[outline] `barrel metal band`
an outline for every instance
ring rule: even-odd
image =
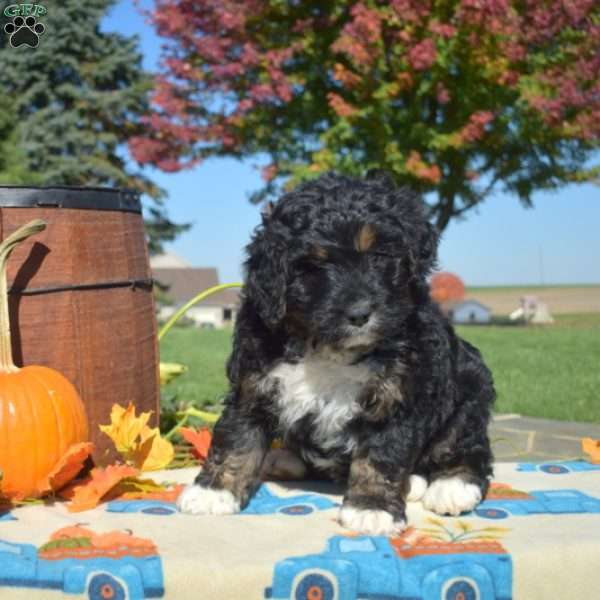
[[[64,285],[34,288],[17,288],[11,287],[8,292],[9,294],[27,296],[58,292],[119,288],[129,287],[132,289],[140,288],[149,290],[153,289],[154,281],[151,277],[144,279],[135,279],[101,282],[85,284]]]

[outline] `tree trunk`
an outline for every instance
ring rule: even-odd
[[[439,194],[440,201],[437,208],[436,213],[435,225],[440,233],[444,230],[450,221],[454,214],[454,202],[455,196],[454,192],[448,191],[444,191]]]

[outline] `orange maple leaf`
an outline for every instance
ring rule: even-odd
[[[184,439],[193,446],[193,455],[202,462],[207,458],[209,449],[212,441],[212,434],[208,428],[203,428],[199,431],[192,428],[188,428],[180,427],[179,431]]]
[[[128,465],[112,465],[105,468],[95,468],[90,472],[90,476],[82,482],[74,484],[64,489],[61,493],[61,495],[72,502],[68,505],[69,512],[76,512],[93,509],[104,499],[109,496],[111,491],[122,481],[126,478],[131,477],[136,477],[140,471]]]
[[[74,479],[82,469],[86,460],[91,454],[94,448],[94,444],[90,442],[75,444],[70,447],[50,473],[39,482],[38,489],[40,496],[52,491],[57,492]]]
[[[589,461],[595,464],[600,464],[600,440],[596,440],[591,438],[583,438],[581,441],[583,450],[586,454],[591,455]]]

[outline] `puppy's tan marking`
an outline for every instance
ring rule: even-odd
[[[298,479],[304,479],[307,469],[305,464],[299,456],[284,448],[278,449],[271,449],[268,453],[263,463],[261,470],[261,477],[265,479],[289,480]]]
[[[372,421],[381,421],[388,418],[395,405],[402,402],[404,397],[401,380],[399,376],[393,378],[387,377],[377,378],[371,381],[364,389],[359,399],[359,403],[363,410],[366,418]]]
[[[390,486],[383,475],[374,468],[370,461],[366,458],[357,458],[352,461],[348,483],[349,492],[360,497],[385,497]]]
[[[244,398],[256,398],[259,394],[259,387],[261,380],[260,376],[255,374],[251,374],[246,376],[241,379],[240,386],[240,391]]]
[[[365,252],[369,250],[374,244],[376,240],[376,230],[374,226],[370,224],[362,225],[359,231],[355,237],[354,243],[355,249],[359,252]]]
[[[328,257],[328,251],[322,246],[315,244],[311,246],[311,252],[312,256],[320,260],[326,260]]]
[[[373,510],[384,511],[396,517],[404,517],[405,499],[409,490],[409,476],[397,478],[398,472],[393,473],[393,480],[381,472],[367,457],[361,458],[356,457],[352,460],[348,481],[348,489],[344,499],[343,507],[353,507],[362,510]]]
[[[264,456],[264,452],[260,449],[251,449],[242,454],[234,453],[228,455],[213,475],[211,481],[211,485],[219,489],[224,489],[230,491],[236,499],[240,500],[242,505],[245,503],[249,495],[253,492],[259,481],[258,477]]]
[[[409,481],[405,478],[401,479],[397,482],[393,482],[389,480],[379,471],[374,466],[368,458],[355,458],[352,462],[348,482],[349,491],[353,494],[363,497],[371,497],[388,498],[395,503],[400,497],[404,498],[408,491],[409,485]]]

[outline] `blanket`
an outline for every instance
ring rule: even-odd
[[[118,498],[87,512],[69,513],[63,503],[28,506],[0,514],[0,599],[29,600],[81,596],[93,599],[169,598],[180,600],[206,598],[239,600],[254,599],[352,600],[358,598],[412,600],[581,599],[598,597],[600,574],[600,465],[574,461],[550,463],[497,463],[494,482],[485,500],[473,512],[454,517],[441,517],[424,509],[420,503],[408,503],[408,527],[399,537],[365,536],[344,529],[335,521],[342,490],[324,482],[265,482],[240,515],[218,517],[178,514],[174,501],[183,486],[194,478],[193,468],[153,473],[154,480],[172,482],[172,489],[162,494],[151,493],[134,498]]]

